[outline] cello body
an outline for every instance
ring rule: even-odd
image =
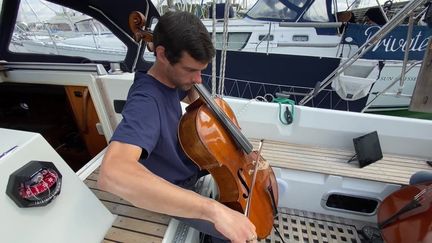
[[[383,201],[378,210],[378,222],[382,222],[391,217],[394,213],[398,211],[413,200],[413,198],[423,190],[427,190],[420,201],[420,206],[408,212],[401,215],[393,222],[381,229],[381,234],[386,243],[432,243],[432,214],[431,183],[427,184],[418,184],[405,187],[391,194]]]
[[[218,201],[231,208],[242,213],[246,211],[248,196],[252,195],[249,206],[249,218],[256,228],[256,232],[259,239],[263,239],[269,235],[272,229],[275,211],[274,206],[278,199],[277,190],[277,185],[275,176],[270,166],[260,167],[257,172],[256,179],[252,194],[249,187],[252,184],[254,165],[258,155],[254,152],[247,154],[238,147],[232,137],[214,115],[213,111],[207,106],[203,100],[198,99],[186,108],[186,112],[180,120],[179,131],[179,140],[182,147],[185,152],[189,157],[193,161],[202,169],[207,170],[213,177],[218,187]],[[226,102],[221,99],[216,98],[215,102],[225,113],[234,124],[238,126],[237,121],[233,112]]]

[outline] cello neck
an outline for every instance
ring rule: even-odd
[[[233,123],[219,107],[213,99],[205,87],[201,84],[195,84],[194,86],[199,94],[221,123],[234,140],[239,148],[240,148],[247,154],[251,153],[253,149],[253,146],[248,140],[241,132],[237,126]]]

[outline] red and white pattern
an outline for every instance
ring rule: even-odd
[[[47,191],[51,191],[51,188],[56,184],[58,180],[58,176],[56,172],[54,170],[48,169],[44,169],[38,173],[31,180],[36,180],[36,183],[32,185],[27,185],[21,184],[19,191],[20,196],[25,199],[31,199],[29,200],[36,198],[41,194],[46,192]]]

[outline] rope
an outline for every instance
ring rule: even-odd
[[[226,59],[227,44],[228,32],[228,23],[229,9],[231,4],[231,0],[227,0],[225,4],[223,32],[223,43],[221,52],[220,73],[220,77],[218,91],[219,95],[223,96],[224,86],[225,73]]]
[[[267,94],[263,96],[258,96],[253,99],[251,99],[236,112],[236,117],[239,118],[242,114],[248,107],[251,103],[255,101],[258,102],[269,102],[269,100],[272,101],[274,98],[274,96],[270,94]],[[266,97],[269,97],[269,99],[268,98]]]
[[[212,7],[213,5],[212,12],[212,42],[214,47],[216,47],[216,26],[215,28],[216,22],[216,0],[213,0]],[[216,55],[214,55],[214,57],[212,59],[212,96],[214,97],[216,94]]]
[[[293,100],[286,98],[274,98],[273,101],[274,102],[279,104],[279,119],[281,123],[285,125],[289,125],[293,122],[295,113],[294,114],[295,111],[294,107],[295,103]],[[287,104],[291,105],[291,112],[287,105],[285,112],[282,112],[282,109],[282,104]],[[282,118],[282,113],[285,117],[285,119]]]
[[[278,103],[279,105],[279,119],[281,123],[285,125],[289,125],[293,122],[294,118],[294,107],[295,103],[293,100],[286,98],[282,98],[278,97],[278,98],[273,97],[273,95],[269,94],[267,94],[263,96],[258,96],[255,98],[250,100],[241,108],[236,113],[236,117],[239,118],[252,102],[256,101],[257,102],[271,102]],[[287,105],[285,112],[282,112],[282,104],[287,104],[291,105],[291,110],[290,110]],[[282,113],[285,117],[283,120]]]

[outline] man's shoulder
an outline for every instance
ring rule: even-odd
[[[132,87],[134,90],[138,90],[141,92],[152,94],[153,94],[158,91],[157,82],[153,77],[144,72],[136,72],[135,74],[135,78]]]
[[[134,81],[137,82],[137,81],[147,83],[152,83],[154,81],[152,77],[145,72],[143,71],[137,71],[136,73],[135,71],[135,76]]]

